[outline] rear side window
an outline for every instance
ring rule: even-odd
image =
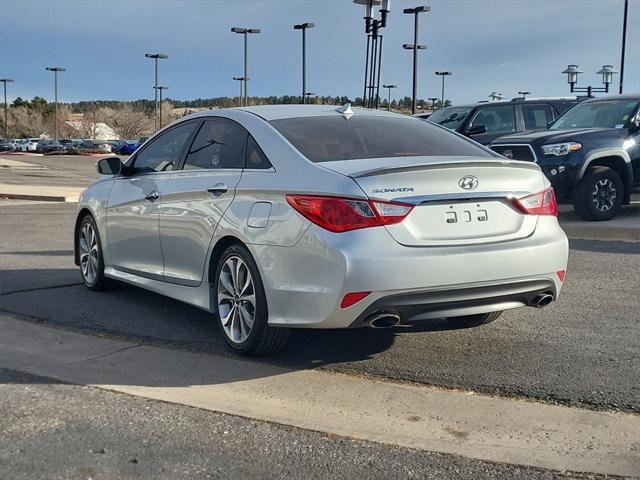
[[[268,169],[272,167],[271,163],[269,161],[264,153],[257,143],[250,134],[247,141],[246,167],[244,168],[251,169]]]
[[[248,134],[246,130],[235,122],[223,119],[211,119],[204,122],[192,144],[187,154],[184,167],[185,170],[202,169],[241,169],[244,165],[244,153]]]
[[[270,122],[286,139],[311,161],[318,162],[367,158],[426,156],[468,156],[491,157],[490,153],[470,141],[437,126],[416,118],[406,117],[354,115],[348,118],[341,115],[301,117],[274,120]]]
[[[469,127],[485,125],[487,133],[499,133],[516,132],[515,116],[515,111],[513,105],[507,105],[503,106],[499,106],[483,108],[479,110],[473,119]]]
[[[546,129],[549,122],[553,121],[553,115],[551,106],[546,104],[539,104],[535,105],[521,105],[525,125],[525,129]]]

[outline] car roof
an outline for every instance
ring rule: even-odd
[[[587,100],[586,102],[610,101],[615,100],[632,100],[636,101],[640,100],[640,94],[625,94],[621,95],[618,95],[602,97],[594,98]]]
[[[255,115],[267,121],[289,118],[294,118],[318,116],[339,116],[344,114],[336,110],[344,106],[336,105],[308,105],[295,104],[291,105],[269,105],[242,107],[202,111],[188,116],[190,118],[224,115],[225,112],[236,110],[237,111],[244,111]],[[354,116],[362,115],[373,116],[407,116],[383,110],[367,109],[359,107],[351,106]]]

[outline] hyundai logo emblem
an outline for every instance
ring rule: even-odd
[[[478,179],[474,176],[469,175],[461,178],[458,183],[459,186],[463,189],[469,190],[477,188],[477,187],[479,183]]]

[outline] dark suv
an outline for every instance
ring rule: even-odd
[[[586,220],[609,220],[615,216],[621,205],[630,203],[630,191],[640,185],[640,95],[620,95],[620,96],[588,100],[572,108],[557,120],[546,131],[528,132],[502,137],[491,143],[490,148],[508,158],[535,162],[539,164],[555,189],[559,200],[572,201],[576,212]]]
[[[552,122],[577,103],[579,99],[571,97],[567,98],[531,99],[516,98],[510,101],[502,102],[488,102],[444,108],[436,111],[425,118],[431,122],[436,123],[465,135],[482,144],[487,145],[497,138],[509,134],[527,130],[546,129],[548,124]]]

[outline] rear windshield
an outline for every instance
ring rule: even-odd
[[[457,107],[446,108],[438,110],[428,117],[428,121],[439,124],[450,129],[455,130],[459,128],[468,116],[472,109],[473,108]]]
[[[334,116],[300,117],[274,120],[270,122],[280,133],[304,155],[313,162],[317,162],[369,158],[427,156],[471,156],[492,157],[491,153],[465,139],[422,120],[410,117],[373,116],[355,115],[350,117],[334,115]]]

